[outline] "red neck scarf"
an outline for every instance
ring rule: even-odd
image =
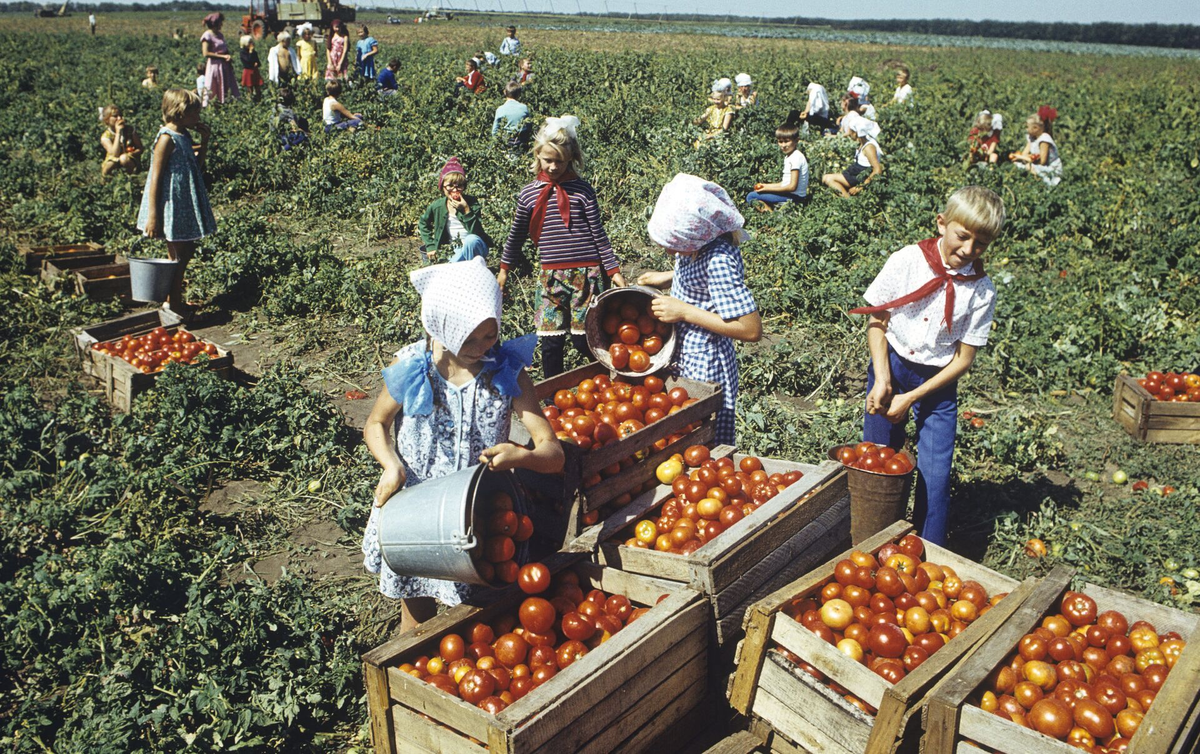
[[[935,293],[940,287],[945,289],[945,301],[944,318],[948,331],[952,331],[955,296],[955,283],[973,281],[985,276],[982,264],[978,259],[973,264],[973,273],[960,275],[951,275],[943,260],[938,247],[940,239],[936,237],[922,241],[918,245],[934,275],[932,279],[916,290],[902,297],[878,306],[861,307],[850,310],[849,314],[874,314],[893,309],[921,300]]]
[[[569,168],[557,182],[544,172],[539,172],[537,179],[545,183],[540,192],[531,213],[529,224],[529,236],[535,245],[539,242],[548,206],[550,194],[554,192],[559,213],[565,227],[569,228],[570,222],[570,203],[568,194],[561,184],[568,181],[577,179],[577,175]]]

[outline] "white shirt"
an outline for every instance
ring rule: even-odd
[[[828,95],[825,88],[818,83],[813,82],[808,85],[809,98],[806,106],[806,110],[809,115],[828,117],[829,111],[829,102]]]
[[[89,24],[91,25],[95,25],[96,23],[96,18],[94,14],[93,15],[89,15]]]
[[[448,231],[449,237],[453,240],[460,239],[468,234],[464,225],[456,214],[450,214],[448,217]]]
[[[853,135],[855,122],[865,117],[856,111],[851,110],[845,114],[841,121],[840,132],[844,134]]]
[[[203,95],[206,89],[206,75],[199,75],[196,80],[196,88],[197,94]]]
[[[510,55],[515,56],[520,54],[521,43],[516,37],[505,37],[502,41],[498,52],[502,55]]]
[[[977,347],[987,345],[996,299],[996,290],[989,276],[977,280],[955,283],[953,331],[948,331],[945,322],[945,287],[941,287],[924,299],[891,310],[886,336],[890,345],[902,358],[916,363],[941,367],[951,362],[958,342]],[[913,292],[935,277],[918,245],[912,244],[892,254],[865,293],[863,298],[872,306],[882,305]],[[950,275],[971,273],[970,268],[960,271],[950,270]]]
[[[1040,145],[1046,142],[1049,146],[1047,165],[1052,165],[1060,160],[1056,144],[1051,136],[1047,133],[1043,132],[1035,140],[1026,135],[1029,154],[1036,157],[1040,156]]]
[[[269,50],[268,54],[269,74],[268,79],[273,82],[278,83],[280,74],[279,61],[278,57],[283,46],[277,44]],[[299,71],[299,61],[297,53],[294,48],[289,46],[287,50],[290,59],[292,76],[297,75]]]
[[[910,84],[906,84],[897,88],[894,95],[893,102],[900,103],[908,102],[912,94],[912,88]]]
[[[335,125],[342,120],[342,115],[333,109],[334,104],[338,102],[333,96],[327,96],[323,101],[323,122],[327,125]]]
[[[791,179],[793,171],[799,171],[796,189],[790,194],[801,198],[806,197],[809,180],[809,167],[805,155],[797,149],[785,157],[781,181],[782,185],[787,185]]]
[[[862,113],[863,117],[873,121],[878,117],[874,106],[868,103],[863,106]]]

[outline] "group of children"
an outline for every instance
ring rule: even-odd
[[[1029,171],[1040,178],[1048,185],[1055,186],[1061,181],[1063,166],[1053,134],[1053,123],[1058,117],[1057,109],[1047,106],[1043,106],[1026,118],[1026,142],[1022,149],[1009,153],[1008,160],[1018,167]],[[968,152],[965,162],[967,167],[977,164],[990,168],[998,164],[1000,159],[999,144],[1003,129],[1003,118],[1001,114],[983,110],[978,114],[968,135]]]

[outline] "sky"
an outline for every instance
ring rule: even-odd
[[[941,18],[981,20],[985,18],[1007,21],[1077,22],[1176,23],[1200,24],[1200,3],[1195,0],[1154,0],[1148,3],[1132,3],[1127,0],[1007,0],[991,3],[970,3],[963,0],[860,0],[850,3],[798,3],[793,0],[757,0],[751,4],[729,0],[690,0],[685,3],[647,0],[454,0],[447,2],[420,0],[419,6],[437,5],[469,9],[518,11],[595,12],[630,12],[649,13],[690,12],[719,14],[760,14],[768,16],[799,16],[844,19]],[[373,4],[380,8],[413,6],[413,0],[362,0],[363,4]]]

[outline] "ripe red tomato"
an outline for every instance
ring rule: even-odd
[[[439,647],[439,655],[448,663],[464,658],[466,646],[462,637],[456,634],[448,634],[441,639]]]
[[[609,353],[613,368],[620,370],[627,368],[630,360],[630,352],[628,346],[620,343],[613,343],[609,349]]]
[[[575,395],[568,390],[558,390],[554,396],[554,403],[557,408],[564,411],[576,407],[576,402]]]
[[[496,640],[494,647],[496,660],[510,669],[524,663],[530,648],[528,642],[519,635],[512,633],[506,633]]]
[[[711,456],[708,447],[701,445],[694,445],[687,448],[684,453],[684,460],[687,465],[694,468],[701,466],[704,462],[709,460]]]
[[[481,702],[487,697],[491,696],[495,689],[495,682],[491,675],[485,671],[472,670],[463,677],[459,684],[459,692],[462,699],[471,704],[477,704]]]
[[[660,352],[663,346],[663,339],[657,335],[650,335],[643,340],[642,345],[643,350],[649,355],[654,355]]]
[[[896,625],[889,623],[879,623],[871,628],[868,639],[869,650],[882,657],[891,658],[898,658],[902,656],[907,645],[906,639],[902,630]]]
[[[626,345],[632,345],[638,342],[641,338],[641,333],[636,324],[627,322],[621,325],[618,330],[617,335],[620,342]]]
[[[590,639],[595,632],[595,626],[593,622],[577,612],[571,612],[564,615],[561,624],[561,630],[563,635],[570,639],[584,641]]]
[[[528,515],[520,514],[517,530],[513,537],[514,541],[519,542],[523,542],[529,539],[534,532],[534,527],[532,519]]]
[[[529,597],[519,607],[519,619],[522,625],[526,630],[541,634],[549,631],[555,622],[556,614],[555,610],[548,600],[537,597]]]
[[[572,639],[565,642],[558,648],[557,655],[558,668],[564,669],[588,653],[588,648],[581,641]]]
[[[528,594],[540,594],[549,588],[551,581],[550,569],[541,563],[531,563],[522,567],[518,574],[518,584],[522,591]]]
[[[628,367],[630,371],[637,372],[643,372],[649,369],[650,365],[650,357],[645,350],[635,350],[630,352],[629,357],[629,362]]]
[[[675,387],[670,390],[668,394],[671,401],[674,406],[682,406],[689,398],[688,391],[682,387]]]
[[[485,560],[494,564],[510,560],[515,556],[515,546],[511,537],[505,536],[494,536],[486,539],[484,543],[483,553]]]

